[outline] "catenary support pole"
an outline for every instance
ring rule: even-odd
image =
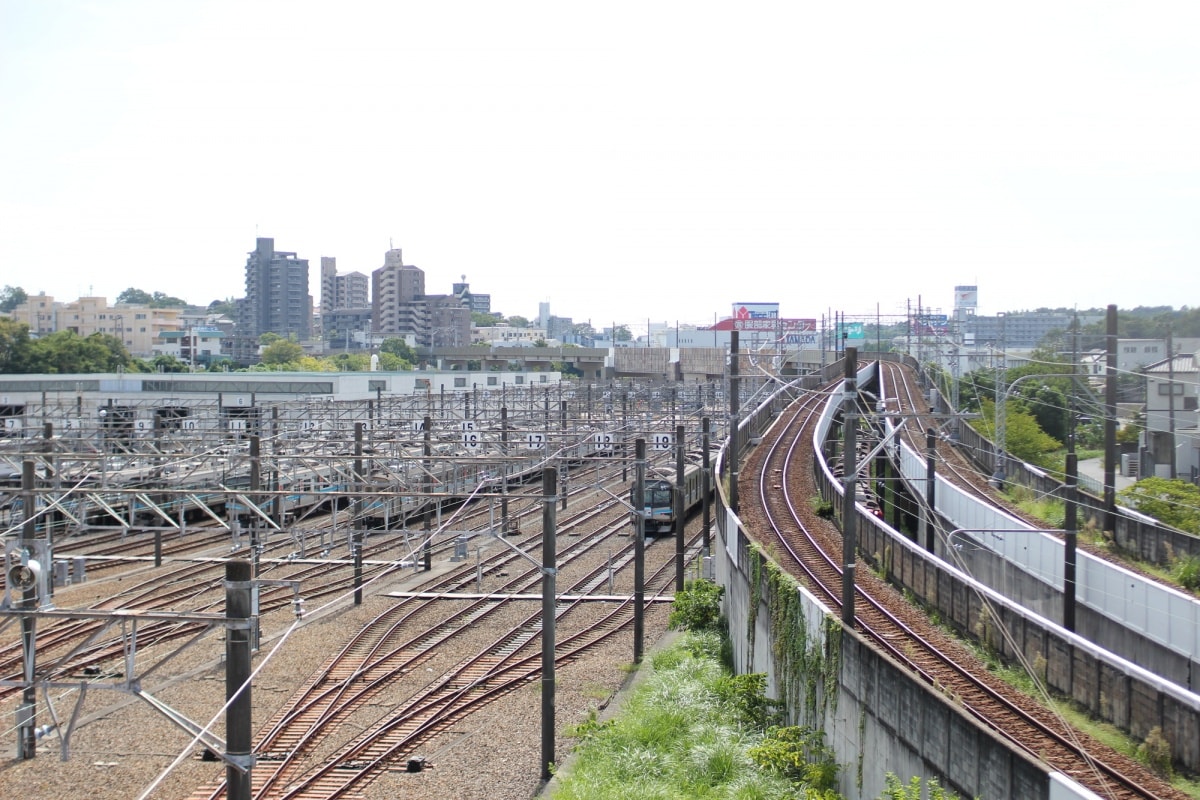
[[[846,347],[844,351],[845,362],[843,411],[844,431],[843,466],[843,563],[842,620],[848,627],[853,627],[855,620],[854,597],[856,557],[856,519],[857,424],[858,420],[857,405],[857,352],[855,347]]]
[[[730,414],[727,454],[729,462],[729,482],[728,493],[730,510],[736,515],[739,507],[738,485],[740,449],[738,426],[740,413],[739,346],[739,332],[735,330],[730,332],[730,396],[729,400]]]
[[[550,779],[555,756],[555,682],[556,612],[556,518],[557,470],[548,466],[543,472],[543,552],[542,645],[541,726],[542,780]]]
[[[935,549],[935,514],[936,475],[935,468],[936,446],[936,431],[932,426],[927,429],[926,454],[926,500],[927,504],[925,534],[925,548],[932,553]]]
[[[685,428],[682,424],[675,427],[676,450],[675,490],[673,499],[675,511],[675,576],[676,592],[684,591],[685,573],[685,498],[686,491],[685,482]]]
[[[702,556],[706,557],[710,555],[711,542],[710,537],[711,513],[710,500],[711,489],[710,456],[711,434],[711,421],[709,417],[703,417],[701,422],[702,426],[702,450],[703,454],[702,477],[702,522],[703,526],[702,535]]]
[[[1078,511],[1077,481],[1078,477],[1077,456],[1075,452],[1069,452],[1066,458],[1066,471],[1064,489],[1065,513],[1064,525],[1065,531],[1064,564],[1064,593],[1063,626],[1066,630],[1074,632],[1076,628],[1077,547]]]
[[[1116,468],[1117,350],[1117,305],[1111,304],[1107,308],[1106,325],[1105,431],[1104,482],[1103,488],[1106,523],[1104,529],[1115,534],[1116,506],[1115,475]]]
[[[250,500],[256,506],[260,505],[261,499],[258,493],[261,489],[261,444],[259,435],[255,434],[249,437],[250,473],[249,478]],[[247,517],[249,521],[251,542],[250,543],[254,577],[258,577],[260,566],[261,545],[260,540],[260,521],[257,514],[249,512]]]
[[[18,758],[22,760],[35,758],[36,754],[36,688],[33,684],[36,660],[36,618],[32,614],[21,617],[22,647],[25,685],[20,706],[17,713],[18,727]],[[32,556],[34,552],[36,527],[35,514],[35,463],[31,460],[24,460],[22,464],[22,507],[23,521],[20,542],[23,549]],[[33,611],[37,608],[36,583],[23,589],[21,603],[22,610]],[[40,565],[42,569],[49,569],[52,565]]]
[[[637,438],[635,442],[635,481],[632,501],[634,518],[634,607],[633,611],[634,639],[634,664],[640,664],[643,652],[644,624],[644,569],[645,505],[646,444],[645,438]]]
[[[431,474],[432,463],[430,459],[432,451],[431,438],[432,420],[431,416],[424,416],[423,421],[423,449],[425,473],[424,482],[426,486],[426,503],[430,503],[433,484]],[[424,571],[431,571],[432,549],[432,542],[431,511],[426,507],[424,516],[423,567]]]
[[[502,406],[500,410],[501,420],[501,454],[503,461],[501,483],[501,536],[506,535],[509,528],[509,512],[507,488],[509,463],[508,458],[508,411],[507,406]]]
[[[244,560],[239,559],[226,562],[226,618],[233,623],[226,631],[226,697],[228,706],[226,713],[226,754],[244,767],[244,772],[231,765],[226,768],[227,796],[229,800],[251,800],[251,769],[253,765],[252,745],[251,694],[250,678],[252,670],[250,633],[252,565]]]

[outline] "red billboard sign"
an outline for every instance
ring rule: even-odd
[[[816,330],[816,320],[803,318],[770,318],[732,317],[720,321],[705,330],[726,331],[753,331],[772,332],[779,331],[791,333],[795,332]]]

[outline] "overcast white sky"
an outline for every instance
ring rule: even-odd
[[[244,262],[257,234],[310,260],[316,301],[320,256],[336,256],[340,272],[380,268],[390,241],[426,273],[427,292],[444,293],[462,275],[502,313],[534,316],[544,300],[555,314],[593,323],[711,322],[738,301],[779,302],[784,317],[903,313],[906,302],[950,310],[955,284],[978,284],[981,313],[1060,306],[1196,305],[1200,300],[1200,4],[1192,2],[873,3],[535,2],[215,2],[0,0],[0,282],[70,300],[82,294],[114,295],[131,286],[203,303],[244,294]]]

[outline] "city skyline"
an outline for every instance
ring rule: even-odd
[[[1048,307],[1195,306],[1200,245],[1199,54],[1190,40],[1200,8],[1182,1],[1137,8],[1060,0],[1006,6],[1003,12],[948,3],[850,8],[771,3],[730,14],[671,4],[612,3],[601,12],[550,3],[362,6],[290,2],[167,4],[130,0],[100,3],[0,3],[0,101],[10,124],[0,128],[0,283],[66,298],[142,287],[202,303],[238,296],[245,256],[263,236],[311,261],[334,256],[341,270],[371,273],[394,246],[441,291],[463,275],[505,314],[533,317],[540,301],[577,320],[709,323],[739,301],[778,302],[786,316],[901,314],[908,302],[948,310],[955,284],[979,285],[980,313]]]

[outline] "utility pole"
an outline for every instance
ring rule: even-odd
[[[935,549],[935,501],[936,477],[935,468],[936,446],[936,431],[931,425],[926,432],[926,499],[927,505],[925,530],[926,534],[926,549],[932,553]]]
[[[857,348],[847,346],[845,353],[843,412],[844,437],[843,458],[843,561],[842,622],[853,628],[855,621],[854,597],[856,556],[856,510],[855,506],[857,461],[856,456],[857,440]]]
[[[739,332],[735,330],[730,333],[730,420],[727,451],[729,463],[729,508],[736,516],[739,506],[738,486],[739,472],[739,439],[738,430],[740,411],[739,348]]]
[[[1006,478],[1006,407],[1007,391],[1004,385],[1006,365],[1004,334],[1004,316],[1000,315],[1000,330],[998,342],[998,359],[995,370],[995,422],[994,467],[993,480],[995,488],[1003,490]]]
[[[1077,533],[1078,529],[1077,518],[1078,499],[1077,494],[1077,479],[1078,473],[1077,456],[1074,450],[1074,438],[1073,433],[1070,438],[1070,450],[1066,458],[1066,471],[1064,489],[1065,513],[1064,594],[1063,626],[1066,630],[1074,632],[1076,628],[1076,601]]]
[[[1106,521],[1104,529],[1115,534],[1116,506],[1115,477],[1116,455],[1117,358],[1117,305],[1111,304],[1107,307],[1106,322],[1106,366],[1105,421],[1104,499]]]
[[[1172,332],[1168,328],[1167,343],[1168,379],[1168,449],[1170,463],[1169,476],[1172,480],[1177,479],[1175,421],[1175,397],[1174,388],[1175,384],[1173,343]]]

